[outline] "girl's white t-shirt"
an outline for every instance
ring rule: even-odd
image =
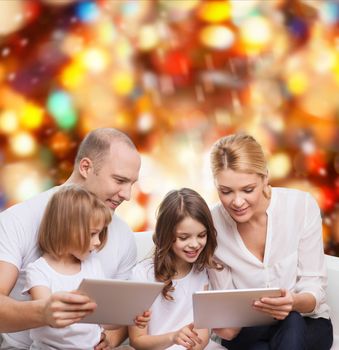
[[[78,349],[87,350],[93,350],[94,346],[99,343],[101,334],[101,326],[94,324],[84,324],[78,323],[62,328],[53,328],[48,326],[36,328],[30,330],[30,336],[33,341],[30,350],[36,350],[40,349],[49,350],[61,349],[64,350],[74,350]],[[104,274],[100,262],[95,256],[91,256],[81,263],[81,269],[78,273],[70,275],[66,275],[59,273],[52,268],[43,257],[28,265],[26,271],[26,284],[22,293],[27,293],[33,286],[47,286],[52,292],[76,290],[83,278],[104,278]]]
[[[196,291],[200,291],[206,289],[208,284],[208,279],[206,269],[200,272],[193,269],[183,278],[172,280],[175,290],[171,294],[175,300],[171,301],[167,300],[160,294],[151,306],[151,319],[148,325],[148,333],[151,335],[158,335],[176,331],[193,322],[193,315],[192,294]],[[146,259],[137,264],[133,271],[132,279],[139,281],[146,281],[155,282],[153,259]],[[182,346],[174,345],[167,349],[176,350],[181,350],[186,349]]]

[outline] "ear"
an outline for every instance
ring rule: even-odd
[[[86,158],[82,158],[79,163],[79,173],[83,176],[81,177],[87,178],[89,173],[91,172],[93,168],[93,164],[91,160],[89,158],[85,157]]]

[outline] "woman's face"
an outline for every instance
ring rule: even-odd
[[[264,196],[263,191],[267,183],[267,178],[262,177],[257,174],[251,174],[239,172],[236,172],[230,169],[224,169],[215,176],[215,182],[221,203],[233,219],[238,223],[243,223],[247,222],[255,216],[266,210],[265,204],[267,199]]]

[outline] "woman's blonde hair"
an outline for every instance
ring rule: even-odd
[[[252,136],[245,134],[231,134],[223,137],[217,140],[212,147],[210,159],[211,161],[211,169],[214,177],[216,177],[219,172],[225,169],[230,169],[237,172],[256,174],[264,178],[268,176],[267,164],[265,156],[261,146]],[[263,191],[266,198],[270,198],[270,185]]]
[[[267,176],[267,166],[265,157],[261,146],[252,136],[244,134],[233,134],[221,138],[214,143],[211,152],[211,165],[213,176],[216,176],[221,170],[228,169],[239,172],[254,173],[263,176]]]
[[[104,227],[99,236],[100,242],[99,251],[105,245],[107,238],[107,227],[111,220],[111,215],[110,211],[101,200],[81,186],[73,185],[65,185],[53,195],[49,201],[44,213],[39,229],[38,238],[38,243],[42,253],[47,253],[55,258],[59,258],[64,255],[74,251],[78,251],[84,254],[88,249],[90,244],[91,234],[90,228],[91,224],[95,225],[100,222],[104,222]]]

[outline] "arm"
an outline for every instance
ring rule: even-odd
[[[320,211],[319,207],[314,198],[308,194],[305,198],[304,209],[303,213],[298,212],[298,215],[302,214],[304,219],[301,235],[298,248],[298,274],[295,286],[293,292],[283,289],[281,298],[263,298],[260,302],[254,303],[263,311],[278,319],[284,319],[292,311],[297,311],[304,314],[311,314],[316,313],[320,304],[325,301],[326,279],[327,279],[322,236],[322,228]]]
[[[1,305],[0,312],[0,332],[13,332],[48,325],[55,327],[63,327],[72,324],[94,310],[96,304],[90,301],[87,296],[71,293],[65,293],[61,292],[50,295],[47,299],[41,299],[29,301],[18,301],[8,296],[12,289],[18,277],[18,269],[12,264],[0,261],[0,301]]]
[[[209,338],[208,330],[206,329],[195,330],[193,324],[190,324],[176,331],[167,333],[160,335],[149,335],[148,332],[147,327],[144,328],[140,328],[136,326],[129,326],[129,332],[130,342],[132,346],[139,350],[163,350],[175,344],[180,345],[188,349],[200,350],[204,349],[208,342]]]

